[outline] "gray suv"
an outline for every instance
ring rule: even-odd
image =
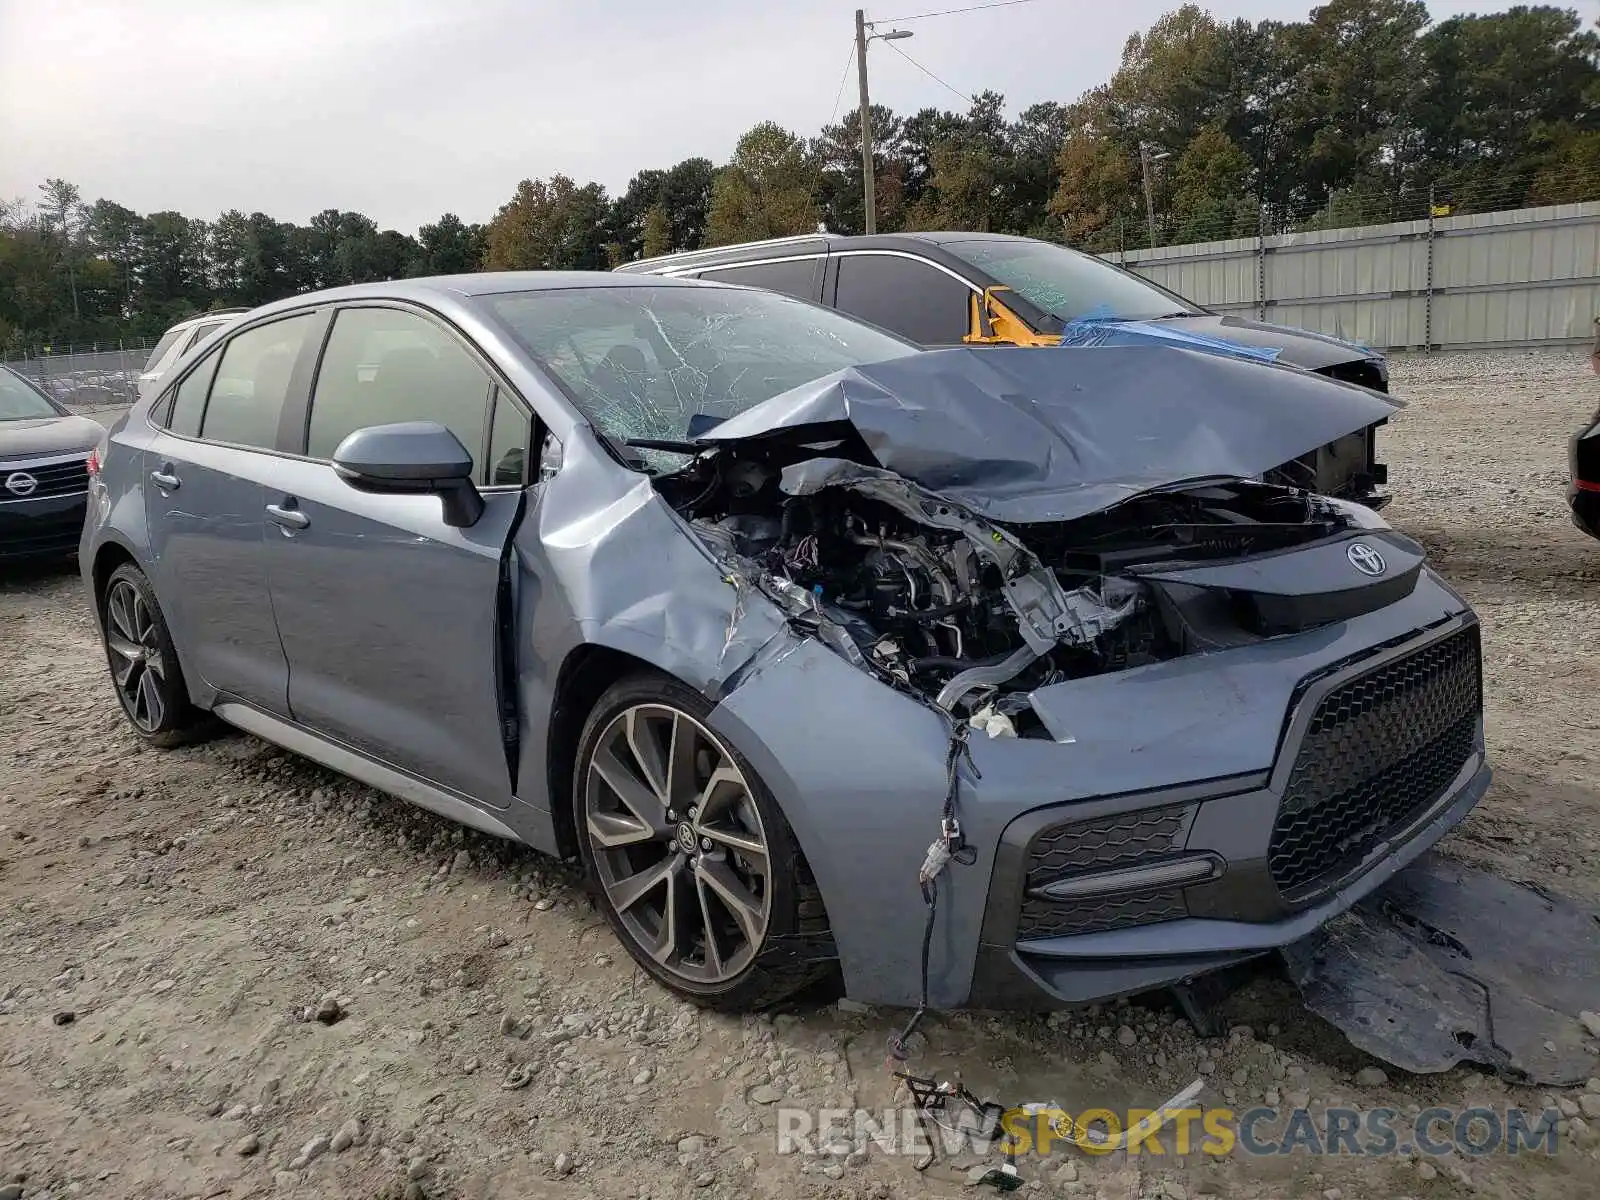
[[[1346,909],[1451,829],[1486,790],[1477,619],[1408,540],[1368,509],[1255,479],[1272,464],[1382,419],[1389,403],[1371,390],[1191,350],[1103,347],[1041,354],[922,349],[842,314],[768,291],[631,274],[531,273],[411,280],[306,295],[259,309],[193,351],[111,431],[96,455],[80,561],[118,699],[139,737],[165,747],[202,734],[215,717],[473,828],[582,861],[604,915],[640,966],[678,994],[725,1009],[770,1005],[836,973],[857,1000],[898,1005],[1058,1005],[1146,989],[1276,950]]]

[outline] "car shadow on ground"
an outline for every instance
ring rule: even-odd
[[[0,592],[13,591],[27,591],[37,587],[54,585],[77,574],[79,569],[75,553],[56,557],[10,561],[0,560]]]

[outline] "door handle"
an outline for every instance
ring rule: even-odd
[[[150,473],[151,480],[161,488],[168,491],[176,490],[181,486],[181,481],[174,472],[172,464],[164,463],[160,469]]]
[[[271,520],[287,529],[306,529],[310,523],[309,517],[298,509],[274,504],[267,504],[265,510]]]

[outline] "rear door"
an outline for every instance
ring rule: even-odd
[[[279,641],[269,597],[263,546],[267,482],[285,461],[278,452],[279,428],[290,391],[305,388],[325,316],[310,310],[253,326],[232,337],[183,374],[156,409],[158,430],[144,455],[146,513],[151,545],[153,582],[186,668],[219,692],[279,715],[287,715],[287,663]]]
[[[820,296],[822,270],[825,260],[821,255],[749,264],[733,264],[707,268],[696,273],[700,279],[764,288],[816,303]]]
[[[976,290],[961,278],[927,260],[899,252],[877,251],[846,251],[833,254],[827,301],[832,307],[928,347],[960,346],[971,329],[971,298]]]
[[[474,347],[440,319],[418,308],[373,304],[340,308],[329,331],[303,423],[303,453],[276,476],[266,541],[273,610],[289,670],[289,705],[296,722],[474,802],[500,809],[510,803],[511,787],[498,673],[506,646],[500,604],[509,538],[520,515],[531,425],[525,406],[503,386]],[[411,420],[434,420],[450,428],[473,455],[486,505],[481,519],[468,529],[447,526],[438,496],[378,495],[356,491],[337,477],[329,461],[343,437],[361,427]]]

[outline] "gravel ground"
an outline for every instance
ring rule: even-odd
[[[710,1016],[676,1003],[633,970],[565,867],[458,829],[240,734],[173,753],[146,751],[126,732],[73,574],[61,570],[0,581],[0,1022],[0,1199],[58,1197],[700,1197],[764,1195],[841,1199],[963,1195],[970,1157],[916,1175],[907,1159],[879,1154],[779,1155],[773,1105],[881,1108],[892,1096],[880,1049],[898,1015],[818,1003],[759,1020]],[[1447,848],[1461,858],[1592,901],[1600,900],[1596,722],[1599,548],[1570,527],[1562,498],[1565,438],[1596,407],[1597,382],[1579,354],[1514,354],[1397,359],[1394,390],[1411,401],[1383,440],[1398,496],[1388,515],[1428,545],[1435,563],[1476,605],[1484,621],[1488,736],[1497,783]],[[1558,1156],[1226,1158],[1063,1154],[1022,1166],[1032,1195],[1306,1197],[1591,1196],[1598,1147],[1581,1114],[1600,1116],[1600,1087],[1550,1097],[1465,1069],[1427,1078],[1384,1072],[1297,1006],[1285,985],[1264,977],[1227,1000],[1230,1036],[1202,1042],[1158,1003],[1045,1019],[964,1015],[931,1020],[914,1065],[1008,1099],[1052,1099],[1068,1107],[1150,1105],[1204,1074],[1207,1104],[1386,1105],[1408,1115],[1432,1105],[1560,1105],[1569,1117]]]

